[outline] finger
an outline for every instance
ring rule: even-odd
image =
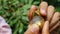
[[[42,34],[49,34],[49,22],[47,20],[44,25],[42,30]]]
[[[31,27],[27,29],[27,31],[23,34],[38,34],[39,32],[39,26],[35,24],[33,25],[31,25]]]
[[[53,6],[49,6],[47,12],[47,20],[50,21],[53,15],[54,11],[55,8]]]
[[[36,9],[36,6],[32,5],[32,6],[28,12],[28,17],[29,21],[31,21],[33,17],[33,15]]]
[[[42,16],[46,16],[47,6],[48,8],[48,3],[46,2],[41,2],[39,9],[40,9],[40,12]]]
[[[51,28],[50,31],[50,32],[57,28],[60,24],[60,21],[58,21],[58,23]]]
[[[59,12],[55,12],[54,17],[53,15],[50,25],[50,29],[53,25],[57,24],[56,23],[59,19]]]

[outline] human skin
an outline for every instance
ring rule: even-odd
[[[28,25],[28,28],[24,34],[50,34],[50,31],[53,31],[54,29],[57,28],[59,25],[60,24],[59,18],[60,19],[59,16],[60,16],[60,13],[59,12],[55,12],[55,9],[54,6],[50,5],[50,6],[48,6],[48,3],[43,1],[43,2],[41,2],[41,4],[39,5],[39,10],[40,10],[41,16],[47,17],[45,18],[45,22],[43,28],[42,28],[42,33],[39,32],[39,27],[37,25],[34,25],[34,24],[33,25]],[[30,9],[29,11],[31,11],[33,12],[36,11],[36,6],[34,5]],[[31,20],[32,17],[28,16],[28,18]],[[31,24],[30,22],[29,24]],[[30,12],[28,13],[29,14]],[[57,13],[57,16],[56,16]],[[55,17],[56,16],[56,17]],[[58,21],[58,22],[57,21]],[[53,29],[53,30],[52,29]]]
[[[0,16],[0,34],[12,34],[12,31],[10,27],[6,22],[3,17]]]

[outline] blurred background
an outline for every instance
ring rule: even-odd
[[[28,21],[27,13],[29,9],[32,5],[36,5],[37,8],[41,2],[44,1],[48,2],[49,5],[51,5],[55,6],[56,10],[55,8],[55,11],[59,11],[60,13],[60,0],[0,0],[0,16],[4,17],[7,22],[11,27],[12,29],[12,33],[15,34],[24,34],[25,30],[26,31],[29,20]]]

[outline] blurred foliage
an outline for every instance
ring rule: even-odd
[[[3,16],[8,23],[11,27],[12,29],[12,33],[15,34],[24,34],[25,30],[26,32],[27,26],[29,21],[27,17],[27,12],[29,8],[33,5],[34,5],[38,6],[40,2],[44,1],[42,0],[0,0],[0,16]],[[60,11],[60,0],[43,0],[46,1],[50,4],[48,5],[54,5],[56,7],[56,11]]]

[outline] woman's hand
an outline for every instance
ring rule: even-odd
[[[30,27],[28,27],[27,31],[23,34],[50,34],[51,30],[52,31],[60,25],[60,20],[59,22],[60,17],[60,13],[59,12],[55,12],[55,10],[54,6],[50,5],[49,7],[47,2],[41,2],[41,4],[39,6],[39,10],[41,14],[45,19],[45,22],[43,28],[41,32],[39,31],[39,27],[36,25],[30,25]],[[28,13],[30,13],[36,11],[36,6],[33,5],[30,9]],[[31,20],[33,18],[30,16],[28,16],[29,20]],[[31,24],[31,23],[30,22],[30,24]]]

